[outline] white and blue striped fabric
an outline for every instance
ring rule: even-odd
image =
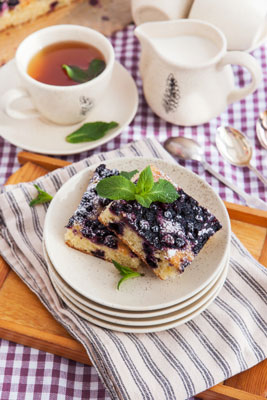
[[[194,319],[179,327],[159,333],[139,334],[119,333],[97,327],[80,318],[59,299],[51,283],[42,251],[42,237],[44,220],[48,205],[29,208],[29,201],[36,193],[32,183],[25,183],[6,187],[0,197],[0,253],[11,267],[38,297],[45,306],[68,331],[83,344],[109,392],[112,399],[135,400],[184,400],[258,363],[267,357],[267,270],[249,254],[236,237],[232,234],[230,267],[226,281],[217,298],[207,309]],[[141,156],[169,159],[169,156],[156,140],[148,139],[140,142],[133,143],[122,149],[94,156],[62,169],[54,171],[36,181],[41,188],[53,194],[74,174],[89,165],[117,157],[134,156]]]

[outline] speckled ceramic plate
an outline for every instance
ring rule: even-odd
[[[156,159],[148,159],[140,157],[118,159],[106,162],[107,167],[128,170],[136,169],[141,170],[150,164],[154,164],[168,175],[189,194],[214,213],[224,227],[212,237],[184,273],[171,280],[161,281],[148,269],[144,277],[129,280],[124,283],[119,291],[116,288],[119,276],[118,272],[111,263],[80,252],[68,247],[64,241],[65,225],[75,210],[88,184],[89,178],[96,165],[90,167],[77,174],[66,182],[57,193],[50,204],[46,217],[44,229],[44,238],[48,254],[55,269],[64,281],[80,294],[97,303],[113,308],[131,311],[145,311],[165,308],[186,300],[200,291],[213,280],[226,261],[230,244],[230,223],[228,214],[223,202],[208,184],[196,175],[177,164]]]
[[[67,306],[68,306],[77,314],[89,322],[101,327],[112,330],[121,332],[132,333],[149,333],[162,331],[176,327],[181,325],[191,320],[197,316],[207,308],[214,300],[218,295],[222,287],[223,281],[217,289],[207,300],[205,303],[198,307],[193,311],[183,316],[167,322],[162,322],[159,320],[157,324],[150,325],[146,326],[138,326],[129,324],[125,325],[119,321],[111,322],[98,318],[90,313],[83,310],[79,307],[73,303],[62,293],[58,293]]]
[[[43,247],[44,253],[45,258],[47,263],[51,280],[60,288],[64,295],[68,298],[75,304],[80,305],[80,309],[88,308],[93,311],[99,312],[107,316],[123,318],[130,319],[141,319],[145,318],[156,317],[177,311],[185,308],[204,296],[216,283],[221,277],[224,272],[225,266],[223,267],[211,282],[200,291],[193,296],[182,302],[180,302],[169,307],[148,311],[135,311],[119,310],[115,308],[111,308],[94,302],[83,296],[76,291],[67,284],[59,275],[54,268],[50,260],[44,245]],[[228,257],[229,260],[229,254]]]
[[[118,136],[122,131],[132,120],[136,113],[138,105],[138,95],[136,85],[129,72],[121,65],[117,61],[115,64],[113,74],[110,85],[102,101],[91,110],[86,120],[81,123],[69,126],[61,126],[50,122],[41,118],[33,118],[25,120],[14,119],[8,116],[4,111],[4,106],[1,98],[5,92],[12,88],[20,86],[19,76],[17,74],[14,60],[12,60],[0,69],[0,135],[11,143],[26,150],[36,152],[43,154],[58,155],[74,154],[95,148]],[[96,141],[73,144],[69,143],[65,140],[66,136],[87,122],[100,121],[115,121],[119,123],[119,126],[109,132],[102,138]],[[26,109],[32,107],[28,99],[23,98],[15,104],[18,109]]]
[[[229,259],[227,260],[223,270],[210,289],[198,299],[193,301],[188,305],[178,310],[169,312],[169,309],[163,309],[166,313],[159,315],[155,315],[151,317],[144,315],[140,318],[129,318],[121,316],[110,316],[102,312],[96,311],[80,302],[65,291],[63,285],[62,287],[50,270],[50,276],[53,284],[59,296],[63,298],[63,300],[67,299],[72,304],[88,314],[101,320],[117,324],[121,324],[127,326],[151,326],[171,322],[184,317],[198,309],[210,299],[224,284],[227,275]]]

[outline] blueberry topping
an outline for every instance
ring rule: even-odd
[[[95,187],[100,179],[120,174],[116,169],[111,170],[106,168],[104,164],[100,164],[96,169],[92,179],[90,180],[88,188],[84,194],[78,207],[74,214],[70,219],[67,225],[68,228],[72,228],[76,224],[80,225],[82,235],[95,243],[103,244],[111,248],[117,248],[118,240],[114,233],[99,222],[97,218],[102,208],[109,204],[110,200],[99,197],[96,192]]]
[[[123,234],[123,230],[124,228],[123,223],[119,223],[115,222],[116,223],[109,223],[108,227],[113,231],[118,234]]]
[[[110,248],[117,248],[118,238],[113,235],[109,234],[111,235],[106,236],[104,242],[105,245]]]
[[[185,193],[182,189],[178,189],[179,197],[174,203],[162,203],[156,202],[151,204],[150,208],[145,208],[135,201],[128,201],[121,200],[113,202],[110,208],[111,212],[121,217],[123,222],[131,226],[145,242],[149,245],[144,247],[144,251],[147,256],[153,254],[154,249],[182,249],[186,246],[196,254],[200,251],[208,239],[212,235],[222,227],[217,220],[208,210],[203,207],[198,205],[197,201]],[[150,263],[156,264],[155,260],[151,260],[150,256]]]
[[[91,251],[91,254],[95,256],[100,258],[104,258],[105,254],[105,252],[101,250],[94,250],[96,251]]]
[[[10,8],[12,8],[19,4],[19,0],[8,0],[7,3]]]

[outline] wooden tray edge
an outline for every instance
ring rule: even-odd
[[[23,325],[17,324],[10,321],[0,320],[0,337],[4,339],[35,348],[44,351],[77,361],[91,366],[92,364],[82,344],[73,338],[67,338],[49,333],[44,334],[44,332],[30,327],[25,328]]]

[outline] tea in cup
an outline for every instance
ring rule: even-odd
[[[227,38],[227,50],[242,50],[247,51],[258,46],[264,38],[267,38],[267,0],[195,0],[189,14],[189,18],[202,20],[211,23],[220,29]]]
[[[132,16],[135,23],[137,25],[147,22],[158,21],[162,21],[174,19],[185,18],[188,16],[191,6],[194,0],[132,0],[131,3]]]
[[[94,105],[100,102],[109,84],[112,75],[114,63],[114,49],[106,37],[100,33],[87,27],[72,25],[58,25],[42,29],[28,36],[18,47],[15,58],[17,70],[21,80],[22,87],[11,89],[3,96],[4,109],[10,117],[20,119],[42,116],[55,123],[65,125],[77,123],[84,120]],[[34,110],[30,111],[18,110],[14,107],[15,101],[23,97],[28,97],[33,104]]]
[[[174,21],[144,23],[135,29],[135,34],[141,43],[142,50],[140,64],[140,71],[143,82],[143,91],[148,104],[155,113],[163,119],[176,125],[189,126],[201,124],[207,122],[221,114],[231,103],[242,99],[251,93],[258,87],[262,76],[260,67],[254,58],[245,52],[226,52],[226,39],[222,32],[212,25],[198,20],[181,19]],[[252,80],[246,87],[239,88],[234,85],[234,75],[230,64],[241,65],[249,70]]]

